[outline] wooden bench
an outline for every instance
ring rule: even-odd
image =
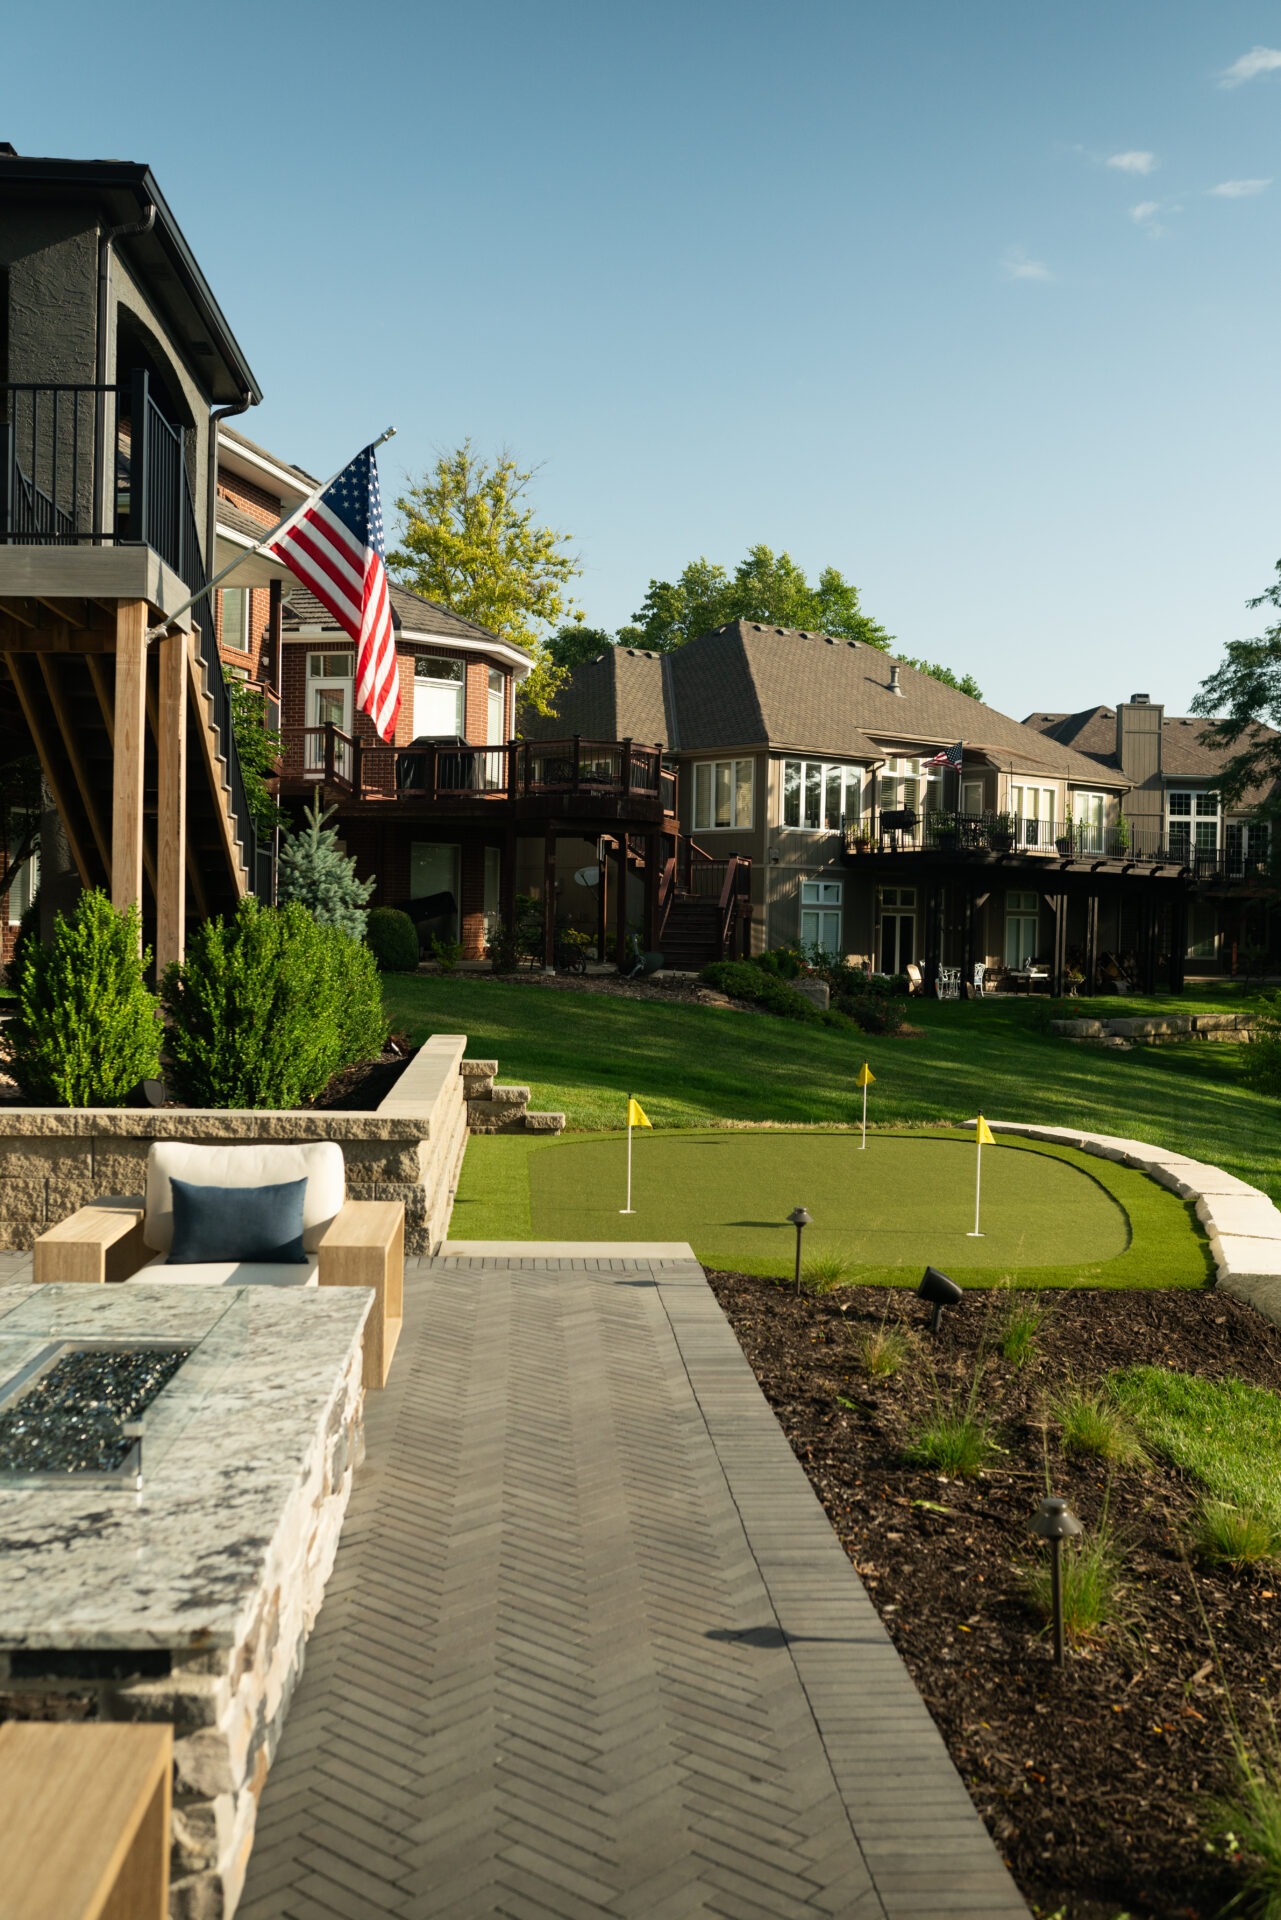
[[[9,1723],[0,1726],[0,1920],[168,1920],[173,1732],[169,1725]]]

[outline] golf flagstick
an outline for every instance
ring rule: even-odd
[[[862,1109],[862,1127],[861,1150],[865,1150],[866,1144],[868,1093],[868,1088],[875,1080],[868,1063],[864,1061],[856,1080],[856,1084],[862,1087],[863,1096]]]
[[[966,1237],[985,1237],[980,1230],[981,1179],[981,1156],[983,1145],[995,1145],[994,1138],[983,1115],[978,1114],[976,1124],[976,1178],[975,1201],[975,1224],[973,1230]]]
[[[632,1143],[634,1126],[652,1127],[639,1102],[629,1094],[627,1106],[627,1205],[619,1211],[621,1215],[635,1213],[632,1204]]]

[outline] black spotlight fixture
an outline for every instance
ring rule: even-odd
[[[795,1288],[799,1295],[801,1284],[802,1252],[802,1239],[804,1230],[811,1222],[811,1216],[803,1206],[797,1206],[787,1217],[796,1230],[795,1273]]]
[[[1055,1665],[1062,1669],[1065,1657],[1061,1578],[1061,1543],[1065,1539],[1082,1533],[1082,1524],[1072,1513],[1063,1499],[1047,1496],[1041,1500],[1037,1514],[1031,1523],[1035,1533],[1049,1542],[1051,1554],[1051,1607]]]
[[[956,1306],[964,1296],[962,1288],[932,1265],[927,1267],[917,1290],[917,1296],[932,1307],[930,1327],[932,1332],[938,1332],[944,1306]]]

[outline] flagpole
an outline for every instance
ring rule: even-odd
[[[632,1097],[629,1093],[628,1099],[627,1154],[627,1203],[624,1209],[619,1210],[621,1214],[632,1214],[634,1210],[631,1205],[632,1195],[632,1138],[633,1134],[632,1117]]]
[[[975,1225],[973,1231],[968,1233],[966,1237],[984,1237],[980,1230],[981,1163],[982,1143],[981,1139],[976,1142],[976,1182],[975,1205]]]
[[[148,629],[145,636],[147,643],[164,635],[182,615],[188,612],[228,576],[246,562],[260,553],[305,514],[328,489],[350,463],[346,462],[325,482],[319,486],[264,535],[261,540],[238,556],[216,574],[199,590],[155,626]],[[370,446],[374,451],[397,433],[397,428],[391,425]]]
[[[866,1146],[868,1093],[868,1084],[865,1079],[863,1086],[862,1129],[861,1150],[865,1150]]]

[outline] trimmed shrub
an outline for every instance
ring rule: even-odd
[[[732,998],[761,1006],[765,1010],[783,1017],[812,1022],[819,1018],[817,1009],[782,978],[760,968],[751,961],[723,961],[712,963],[701,971],[700,980]]]
[[[1281,1095],[1281,994],[1274,990],[1260,995],[1260,1007],[1254,1023],[1254,1037],[1244,1052],[1244,1071],[1247,1082],[1258,1091],[1271,1095]]]
[[[376,959],[369,947],[318,921],[297,902],[274,910],[249,897],[241,901],[233,919],[203,922],[190,936],[184,963],[165,972],[161,995],[170,1020],[169,1046],[179,1093],[196,1106],[290,1109],[313,1100],[339,1070],[378,1057],[387,1031]]]
[[[33,933],[24,941],[16,986],[18,1008],[13,1030],[13,1071],[23,1094],[34,1103],[71,1107],[120,1105],[141,1079],[159,1076],[161,1032],[157,1000],[145,985],[144,973],[151,956],[141,951],[138,908],[117,912],[100,890],[83,893],[70,920],[58,914],[51,943],[45,947]]]
[[[40,909],[41,893],[38,884],[31,900],[21,916],[12,954],[6,973],[6,983],[13,992],[17,993],[28,946],[40,944]]]
[[[398,909],[382,907],[370,910],[366,919],[365,940],[382,972],[412,972],[416,970],[420,956],[418,935],[414,924],[408,915]]]
[[[488,942],[488,953],[492,970],[498,974],[510,974],[518,970],[522,950],[519,937],[515,929],[500,921],[492,928]]]

